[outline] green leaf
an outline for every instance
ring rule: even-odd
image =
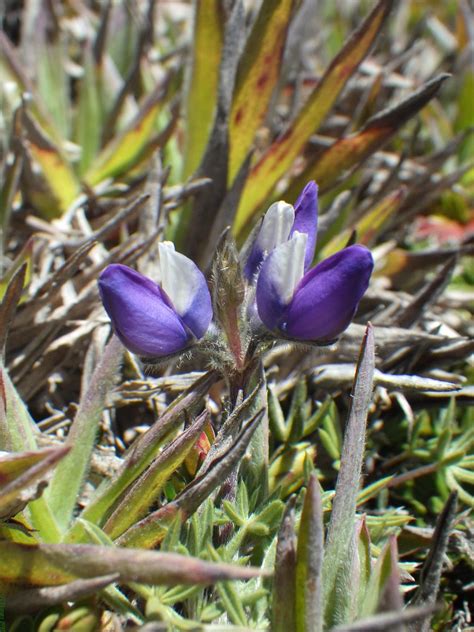
[[[100,149],[102,130],[105,116],[102,89],[103,80],[103,64],[97,63],[91,45],[85,45],[82,65],[83,73],[78,88],[78,94],[77,111],[75,123],[75,140],[81,148],[81,155],[79,163],[79,174],[84,174],[87,170]]]
[[[39,434],[38,429],[18,393],[2,363],[0,363],[0,449],[5,451],[20,452],[27,450],[35,450],[37,446],[36,440]]]
[[[397,549],[395,536],[391,536],[379,556],[371,574],[363,602],[362,603],[359,614],[360,618],[374,614],[379,611],[384,593],[391,581],[395,581],[398,591],[399,578]]]
[[[296,629],[296,593],[297,589],[296,582],[296,548],[294,499],[288,503],[278,535],[276,551],[272,601],[272,632],[286,632]]]
[[[97,524],[103,524],[110,509],[127,488],[137,479],[152,461],[162,441],[177,426],[185,412],[189,413],[196,405],[214,382],[219,378],[215,372],[208,372],[196,381],[169,406],[159,420],[133,444],[125,457],[123,465],[111,480],[106,480],[98,489],[81,515],[84,519]],[[66,537],[67,541],[77,541],[76,538],[81,538],[73,525]]]
[[[306,492],[298,536],[298,542],[296,564],[296,580],[295,601],[296,622],[295,631],[300,632],[323,632],[323,601],[321,573],[322,573],[323,564],[324,529],[320,489],[315,473],[310,479]]]
[[[128,549],[121,549],[108,546],[92,545],[43,544],[33,545],[25,545],[1,541],[0,546],[0,582],[6,582],[11,585],[44,586],[61,585],[79,578],[88,579],[118,573],[121,583],[133,582],[147,583],[155,585],[198,584],[204,585],[231,579],[249,579],[260,575],[260,569],[220,563],[216,564],[177,554]]]
[[[91,455],[95,443],[98,426],[105,406],[105,399],[112,386],[117,374],[123,355],[123,348],[117,337],[113,336],[106,348],[102,359],[92,375],[90,383],[81,397],[80,404],[67,438],[66,445],[70,447],[70,452],[57,468],[53,477],[47,496],[48,501],[62,530],[65,531],[68,527],[74,511],[78,495],[89,467]]]
[[[92,163],[84,176],[86,183],[92,187],[107,179],[121,175],[132,169],[141,158],[143,153],[147,148],[155,130],[157,117],[163,106],[163,101],[167,85],[160,85],[147,97],[141,105],[139,111],[127,127],[110,141]]]
[[[351,570],[348,566],[349,551],[353,537],[357,501],[365,444],[365,431],[368,411],[371,400],[375,359],[373,328],[369,323],[366,330],[357,366],[352,396],[352,403],[344,438],[340,467],[327,536],[323,574],[323,582],[325,617],[326,626],[346,622],[346,613],[343,604],[338,604],[337,582],[344,581],[337,575],[341,572],[345,583],[349,584]]]
[[[323,191],[329,188],[348,170],[359,164],[378,149],[408,120],[416,114],[434,97],[444,82],[451,75],[441,74],[425,84],[417,91],[399,103],[380,112],[371,118],[360,131],[349,136],[336,141],[313,162],[309,164],[293,182],[284,194],[284,199],[294,199],[309,180],[315,180]]]
[[[103,527],[104,531],[113,539],[120,535],[137,521],[144,516],[153,502],[160,494],[165,483],[173,473],[183,462],[210,418],[205,410],[194,422],[191,426],[184,431],[171,443],[166,447],[143,474],[127,492],[115,508],[113,512]]]
[[[194,31],[191,69],[186,96],[186,114],[184,118],[186,139],[183,178],[189,177],[197,168],[203,155],[212,125],[215,110],[223,36],[224,15],[221,0],[196,0],[194,4]]]

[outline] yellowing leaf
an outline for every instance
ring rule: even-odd
[[[331,109],[342,89],[369,51],[391,8],[392,0],[381,0],[367,18],[351,36],[342,49],[332,62],[323,77],[294,121],[280,137],[276,140],[253,168],[246,183],[237,213],[234,225],[235,232],[240,233],[259,210],[259,206],[266,200],[278,181],[288,170],[312,134],[316,131]]]
[[[413,116],[433,98],[445,80],[450,75],[442,74],[428,82],[417,91],[395,106],[381,112],[370,119],[361,131],[341,139],[332,144],[315,162],[308,165],[304,170],[292,183],[284,195],[284,199],[295,199],[302,188],[307,182],[314,179],[318,184],[321,192],[328,189],[345,171],[361,162],[384,144],[407,120]]]
[[[27,196],[42,215],[48,219],[59,217],[65,212],[81,192],[80,184],[71,166],[58,147],[50,141],[29,114],[24,111],[22,119],[25,134],[23,141],[27,156],[26,173],[23,184]]]
[[[230,145],[228,184],[232,183],[248,153],[254,140],[256,132],[263,121],[274,89],[279,77],[282,56],[292,13],[296,4],[295,0],[265,0],[246,45],[238,71],[229,127]]]
[[[345,247],[353,231],[356,230],[357,242],[365,245],[369,245],[377,235],[383,225],[394,213],[399,207],[406,195],[406,189],[403,187],[392,192],[384,198],[364,215],[357,223],[341,232],[328,243],[322,250],[322,258],[329,256]]]
[[[84,177],[89,186],[94,186],[108,178],[123,174],[127,170],[133,167],[140,158],[142,153],[146,148],[155,128],[156,118],[162,107],[163,88],[160,86],[146,99],[137,115],[124,131],[114,138],[102,151],[90,167]]]
[[[224,18],[222,13],[220,0],[201,0],[195,3],[193,51],[192,69],[187,92],[185,125],[186,144],[183,177],[185,178],[192,174],[197,168],[204,152],[213,120],[217,93],[219,70],[223,37],[223,28]]]

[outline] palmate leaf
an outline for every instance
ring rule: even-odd
[[[307,142],[311,135],[315,133],[331,109],[342,89],[369,51],[384,23],[393,4],[392,0],[381,0],[369,15],[352,34],[340,52],[333,60],[322,78],[295,119],[286,130],[268,149],[251,170],[243,193],[234,223],[234,229],[237,234],[241,234],[259,211],[262,203],[269,197],[277,182],[288,170]]]

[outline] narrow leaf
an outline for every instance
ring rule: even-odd
[[[279,77],[284,47],[291,18],[296,5],[296,0],[264,0],[247,42],[239,64],[230,117],[229,131],[230,143],[228,184],[231,185],[251,148],[257,132],[267,113],[268,106]]]
[[[136,482],[120,502],[104,526],[104,530],[113,540],[138,520],[144,516],[153,502],[160,494],[165,483],[184,460],[208,421],[208,414],[205,410],[191,426],[178,436],[172,443],[168,445],[152,464]]]
[[[183,177],[187,178],[196,170],[204,152],[213,121],[217,94],[219,71],[223,40],[223,32],[224,18],[221,0],[199,0],[194,3],[194,30],[192,60],[186,95],[186,115],[184,119],[186,128],[185,132],[186,140]]]
[[[295,596],[296,624],[295,631],[300,632],[322,632],[323,628],[322,589],[321,575],[323,563],[324,530],[320,488],[315,474],[312,474],[307,487],[298,536],[298,542],[296,568],[296,592]]]
[[[36,425],[10,379],[9,374],[0,362],[0,449],[13,452],[21,452],[27,450],[35,450],[37,446],[36,441],[38,434],[38,429]]]
[[[359,132],[337,141],[326,150],[316,162],[309,164],[297,178],[292,182],[291,186],[284,195],[285,199],[293,199],[292,195],[297,195],[302,187],[309,181],[314,179],[318,184],[321,191],[328,189],[338,180],[345,171],[358,164],[377,150],[408,120],[420,111],[436,94],[444,82],[450,75],[442,74],[429,81],[417,91],[396,105],[385,110],[371,118]]]
[[[82,599],[87,597],[96,595],[110,584],[116,581],[119,577],[119,573],[112,573],[108,575],[91,579],[79,579],[63,585],[64,586],[39,588],[19,591],[8,595],[5,605],[7,610],[14,612],[17,614],[21,613],[34,612],[48,607]]]
[[[109,178],[124,174],[128,170],[132,168],[139,161],[151,138],[155,129],[157,117],[162,108],[168,82],[163,85],[159,85],[143,102],[138,113],[125,129],[111,140],[92,163],[83,178],[89,186],[94,186]]]
[[[51,507],[61,528],[65,530],[70,522],[78,496],[90,463],[91,454],[95,443],[98,425],[105,405],[105,399],[112,386],[117,374],[123,355],[123,347],[114,335],[106,348],[102,359],[93,374],[86,392],[82,394],[78,410],[71,427],[65,444],[70,447],[70,453],[57,468],[47,495]]]
[[[171,553],[126,549],[95,545],[68,545],[64,544],[52,545],[25,545],[8,542],[0,542],[0,581],[15,584],[34,586],[55,586],[67,583],[79,578],[88,579],[103,577],[104,575],[117,574],[119,583],[131,582],[174,585],[181,584],[206,584],[233,579],[243,580],[259,576],[261,569],[250,567],[244,568],[239,566],[221,563],[217,564],[206,562],[190,557]]]
[[[87,507],[82,513],[81,517],[91,522],[100,523],[110,508],[115,502],[130,485],[147,467],[153,459],[159,447],[161,441],[180,421],[184,413],[192,410],[211,386],[218,378],[218,374],[212,371],[205,374],[195,382],[170,405],[159,420],[131,446],[125,456],[123,465],[111,481],[107,480],[100,486]],[[67,536],[67,541],[75,541],[76,534],[74,526]]]
[[[397,627],[401,624],[408,623],[414,623],[419,621],[436,610],[432,607],[412,607],[401,612],[395,611],[395,612],[379,614],[374,616],[365,618],[351,624],[338,626],[332,628],[332,632],[386,632],[393,629],[391,626]],[[419,630],[416,626],[414,629]]]
[[[411,603],[417,606],[431,606],[435,604],[437,597],[446,550],[456,514],[457,502],[457,493],[452,491],[437,521],[431,544],[430,550],[421,572],[420,584]],[[409,627],[410,632],[428,632],[430,629],[430,616],[423,618],[422,622],[418,623],[416,629],[413,625]]]
[[[50,472],[57,462],[69,452],[69,447],[62,446],[43,450],[8,454],[0,457],[0,520],[11,517],[23,509],[28,502],[39,497],[47,484]]]
[[[276,552],[272,604],[272,632],[286,632],[296,629],[295,615],[296,595],[296,543],[294,501],[289,501],[278,535]]]
[[[295,119],[281,136],[273,143],[251,171],[244,190],[234,225],[235,233],[240,234],[251,221],[255,214],[261,211],[261,205],[269,196],[278,181],[288,170],[309,139],[317,130],[331,109],[342,89],[369,51],[391,8],[394,0],[380,0],[370,14],[351,35],[339,53],[333,60],[322,78]]]
[[[326,619],[326,625],[338,619],[337,604],[336,579],[339,571],[346,561],[353,534],[365,444],[365,431],[368,411],[371,399],[375,361],[373,327],[369,324],[363,341],[355,376],[352,398],[352,404],[346,429],[341,457],[341,464],[337,482],[327,537],[323,575],[324,589],[325,618],[331,613],[330,621]]]
[[[59,217],[65,212],[81,192],[81,187],[71,166],[59,147],[50,140],[28,113],[24,111],[22,119],[24,131],[23,144],[26,152],[28,172],[23,179],[23,189],[33,204],[43,215],[47,219]],[[39,166],[40,173],[36,172]]]
[[[164,525],[178,513],[182,513],[183,519],[194,513],[201,504],[223,483],[239,464],[247,449],[251,439],[263,416],[263,411],[260,411],[250,419],[229,449],[213,461],[203,475],[196,477],[174,501],[153,513],[132,527],[116,541],[121,546],[139,546],[145,548],[150,548],[156,545],[163,537]]]
[[[386,196],[372,208],[367,211],[361,219],[351,226],[343,231],[341,231],[321,250],[321,258],[325,258],[344,248],[348,242],[352,233],[355,231],[357,238],[357,242],[369,246],[378,235],[383,227],[390,218],[398,209],[406,196],[406,191],[405,187],[400,187]]]
[[[9,331],[17,306],[22,294],[26,278],[28,263],[24,262],[21,266],[13,275],[6,289],[0,308],[0,354],[4,360],[5,346]]]

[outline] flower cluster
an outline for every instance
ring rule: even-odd
[[[352,245],[311,267],[315,252],[317,232],[317,185],[311,181],[303,190],[294,206],[279,201],[269,208],[246,250],[242,266],[250,303],[247,307],[254,315],[258,329],[279,338],[324,344],[333,341],[349,325],[368,286],[373,267],[371,252],[362,245]],[[146,358],[161,358],[184,351],[203,339],[210,329],[213,313],[211,298],[205,276],[190,259],[175,251],[173,245],[167,242],[159,244],[161,279],[159,284],[122,264],[111,264],[103,271],[99,279],[100,294],[117,336],[130,351]]]

